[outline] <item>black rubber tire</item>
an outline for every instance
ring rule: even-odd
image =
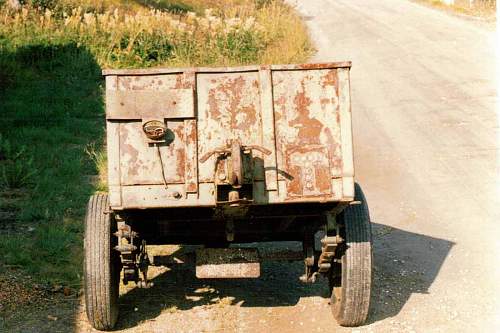
[[[115,236],[114,238],[113,234],[116,230],[116,223],[109,211],[108,194],[96,194],[91,197],[88,203],[85,221],[84,256],[84,278],[86,309],[88,319],[90,323],[95,329],[102,330],[110,330],[115,326],[118,316],[118,304],[120,273],[121,267],[119,253],[113,249]]]
[[[339,224],[343,225],[343,236],[345,240],[345,245],[344,250],[341,254],[340,274],[330,277],[330,286],[332,291],[331,302],[331,306],[333,315],[339,324],[343,326],[353,327],[362,325],[365,322],[368,315],[370,299],[372,276],[372,242],[371,225],[368,207],[366,200],[360,186],[355,183],[355,201],[359,201],[362,203],[348,206],[339,216]]]

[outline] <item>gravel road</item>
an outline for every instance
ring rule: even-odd
[[[302,0],[295,4],[307,23],[319,51],[313,61],[352,60],[352,98],[357,179],[363,186],[370,206],[374,228],[375,275],[371,310],[367,326],[347,330],[336,325],[330,315],[325,280],[310,286],[299,283],[298,277],[302,272],[301,264],[269,264],[264,266],[264,276],[257,280],[206,282],[194,280],[191,268],[181,266],[170,271],[157,269],[156,287],[150,290],[124,290],[119,332],[478,332],[500,332],[500,292],[500,203],[497,160],[498,147],[498,120],[495,110],[496,98],[494,34],[474,23],[405,1],[397,0],[364,1],[358,0]],[[75,321],[77,332],[90,332],[82,307]]]

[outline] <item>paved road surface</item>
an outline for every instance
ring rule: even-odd
[[[337,327],[330,315],[324,280],[313,286],[303,286],[296,280],[303,270],[301,265],[277,264],[266,266],[266,274],[259,280],[207,283],[196,281],[188,270],[175,270],[161,275],[156,279],[157,287],[149,291],[132,290],[123,297],[121,329],[128,332],[453,332],[500,332],[500,226],[500,207],[497,160],[499,146],[495,83],[494,35],[470,22],[402,0],[361,1],[357,0],[301,0],[296,5],[309,26],[319,49],[315,61],[352,60],[352,98],[357,176],[367,195],[374,223],[375,259],[375,277],[371,311],[368,325],[354,330]],[[81,313],[76,331],[90,331]]]
[[[375,296],[385,293],[405,302],[390,317],[371,325],[376,330],[432,332],[500,332],[498,301],[500,294],[500,227],[499,171],[497,160],[499,146],[498,121],[495,108],[496,98],[494,35],[460,19],[409,2],[394,0],[375,1],[324,0],[320,1],[300,1],[297,6],[306,18],[319,50],[315,60],[352,59],[352,97],[357,178],[366,190],[374,222],[397,230],[376,239],[376,265],[379,277],[392,276],[419,280],[420,286],[415,289],[403,283],[390,287],[390,280],[375,291]],[[385,303],[374,300],[374,314],[385,313]],[[410,298],[404,299],[396,294],[402,290]]]

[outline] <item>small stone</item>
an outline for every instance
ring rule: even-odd
[[[53,292],[60,292],[58,291],[62,290],[63,287],[60,285],[54,285],[52,289],[50,290]]]
[[[50,315],[48,315],[47,318],[52,321],[56,321],[59,319],[57,317]]]

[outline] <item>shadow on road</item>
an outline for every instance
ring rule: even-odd
[[[370,311],[368,323],[372,323],[387,318],[395,316],[399,313],[412,294],[429,294],[429,289],[439,272],[454,243],[450,241],[410,232],[373,222],[374,258],[374,273]]]
[[[294,306],[303,297],[317,296],[328,297],[326,283],[307,285],[300,282],[298,278],[304,271],[302,262],[264,262],[261,267],[261,277],[256,279],[196,279],[195,274],[194,260],[184,264],[173,266],[171,270],[161,274],[153,279],[154,287],[150,289],[133,289],[120,297],[120,316],[118,328],[132,327],[145,320],[157,317],[164,311],[186,311],[198,307],[217,304],[232,305],[238,305],[244,307],[261,307]],[[185,251],[190,252],[190,247],[181,249],[173,256],[181,255]]]
[[[267,262],[262,265],[261,278],[236,280],[226,279],[216,279],[202,280],[196,279],[193,264],[178,265],[154,278],[155,287],[148,289],[132,289],[120,297],[120,316],[118,328],[134,327],[142,321],[155,318],[165,311],[186,311],[197,307],[221,303],[246,307],[258,307],[295,306],[301,298],[317,296],[329,299],[327,279],[320,279],[316,284],[303,284],[298,279],[303,272],[302,262]],[[427,293],[454,243],[449,241],[413,233],[379,224],[373,223],[375,265],[371,307],[368,323],[372,323],[398,314],[413,293]]]

